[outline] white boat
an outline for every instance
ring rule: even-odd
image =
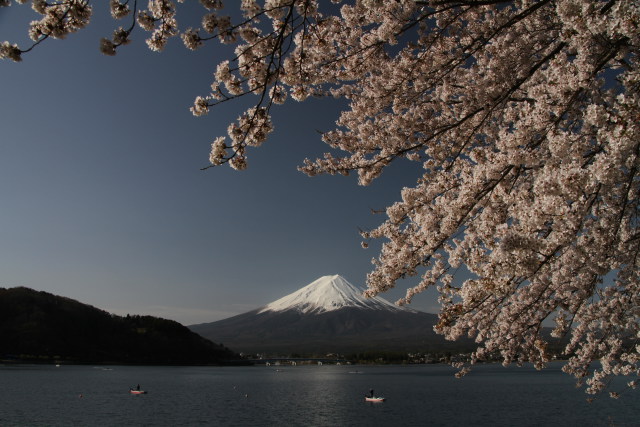
[[[365,396],[365,401],[370,402],[384,402],[386,399],[383,397],[371,397]]]

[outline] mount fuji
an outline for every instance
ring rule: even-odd
[[[392,351],[429,351],[453,349],[454,344],[445,340],[432,330],[437,320],[437,315],[422,312],[409,308],[397,306],[380,297],[366,298],[362,296],[363,291],[339,275],[322,277],[295,292],[252,311],[219,321],[188,326],[191,330],[215,342],[221,342],[235,351],[247,353],[313,354],[324,354],[332,352],[353,352],[379,350]]]

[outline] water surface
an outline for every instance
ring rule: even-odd
[[[602,395],[590,404],[583,390],[576,389],[572,378],[560,372],[560,364],[555,364],[540,372],[530,368],[504,368],[499,365],[480,365],[462,379],[454,379],[452,368],[442,365],[382,366],[284,366],[220,367],[44,366],[21,365],[0,367],[0,426],[114,426],[121,425],[170,426],[212,425],[225,426],[480,426],[636,426],[640,417],[640,392],[625,392],[618,401]],[[365,403],[363,396],[371,388],[388,399],[383,403]],[[149,393],[141,396],[130,395],[128,389],[138,384]]]

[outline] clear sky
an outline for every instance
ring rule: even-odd
[[[401,187],[413,185],[417,170],[398,164],[369,187],[358,187],[354,177],[322,176],[311,178],[295,170],[305,157],[319,156],[327,149],[317,131],[331,129],[341,107],[334,99],[288,104],[273,109],[275,131],[262,147],[248,152],[249,169],[240,173],[226,166],[200,171],[207,164],[210,145],[243,110],[243,102],[223,104],[201,119],[191,115],[189,108],[197,95],[206,95],[215,67],[225,53],[217,41],[196,52],[188,51],[176,37],[162,54],[149,51],[143,41],[147,33],[135,30],[132,45],[120,48],[115,58],[99,53],[99,40],[121,25],[109,17],[105,1],[94,4],[94,17],[90,27],[63,40],[49,40],[24,56],[22,63],[0,61],[0,287],[24,286],[72,298],[116,314],[148,314],[176,320],[186,325],[218,320],[263,306],[325,275],[339,274],[362,287],[379,245],[363,250],[358,228],[369,229],[383,221],[383,215],[373,215],[370,209],[381,209],[398,199]],[[0,9],[0,41],[9,40],[27,46],[28,5]],[[414,298],[413,308],[437,312],[434,293]],[[381,296],[395,302],[416,279],[409,279],[397,290]]]

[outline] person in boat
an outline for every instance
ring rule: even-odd
[[[137,391],[140,391],[140,385],[138,384],[136,388]]]
[[[369,397],[373,398],[374,396],[374,391],[375,390],[371,389],[370,390],[369,394],[370,393]]]

